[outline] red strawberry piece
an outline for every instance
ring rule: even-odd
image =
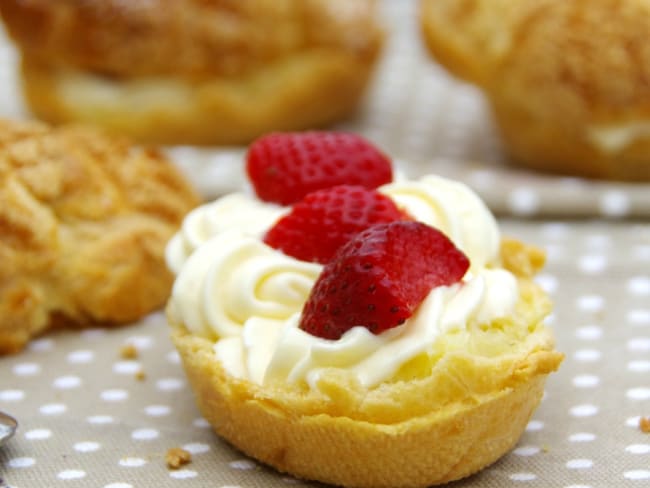
[[[355,235],[374,224],[406,219],[407,215],[399,209],[391,199],[375,190],[365,188],[360,186],[340,185],[308,194],[304,199],[294,205],[291,211],[277,222],[265,235],[264,240],[268,245],[300,260],[322,263],[327,263],[338,249]]]
[[[312,131],[314,132],[274,133],[262,137],[253,142],[248,150],[246,167],[249,178],[259,198],[266,201],[287,205],[297,202],[310,192],[342,184],[360,185],[371,189],[392,181],[391,161],[369,142],[358,135],[350,133]]]
[[[303,309],[299,327],[310,334],[327,339],[338,339],[350,328],[361,325],[376,334],[404,323],[434,287],[454,284],[462,279],[469,266],[469,260],[443,233],[425,224],[414,221],[399,221],[386,224],[379,224],[362,231],[341,247],[319,276]]]

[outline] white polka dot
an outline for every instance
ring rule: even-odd
[[[157,381],[156,384],[157,388],[162,391],[175,391],[183,388],[185,384],[183,380],[176,378],[164,378]]]
[[[31,376],[39,374],[41,372],[41,368],[39,364],[35,363],[21,363],[14,365],[13,370],[14,374],[18,376]]]
[[[108,389],[110,390],[105,390],[101,392],[100,396],[104,401],[111,402],[120,402],[125,400],[129,397],[129,393],[125,390],[119,389]]]
[[[64,404],[56,403],[47,404],[43,405],[39,408],[39,412],[44,415],[58,415],[63,413],[67,411],[67,406]]]
[[[99,425],[110,424],[114,422],[114,421],[113,417],[106,415],[93,415],[95,416],[90,416],[86,418],[87,422],[92,424]]]
[[[106,330],[99,328],[92,328],[81,331],[80,335],[84,340],[91,341],[96,341],[104,338],[106,334]]]
[[[631,427],[638,429],[639,426],[640,416],[633,416],[635,417],[631,417],[627,418],[625,422],[626,426]]]
[[[544,427],[544,422],[537,420],[532,420],[527,424],[526,429],[526,431],[533,432],[542,430]]]
[[[576,443],[591,442],[595,440],[596,439],[596,435],[592,433],[584,432],[578,432],[580,433],[575,433],[570,435],[569,437],[569,441],[572,442]]]
[[[180,364],[181,362],[180,356],[178,352],[175,350],[171,350],[166,356],[166,360],[169,362],[173,364]]]
[[[637,352],[646,352],[650,351],[650,338],[646,337],[638,337],[632,339],[627,342],[627,347],[630,351]]]
[[[148,336],[133,336],[126,339],[126,344],[133,345],[136,349],[140,350],[144,350],[152,348],[153,341],[152,337]]]
[[[550,222],[542,225],[541,230],[544,237],[552,239],[562,239],[567,237],[571,232],[571,227],[567,224],[563,222]]]
[[[7,390],[0,390],[0,401],[5,402],[17,402],[23,400],[26,394],[21,390],[13,389]]]
[[[535,474],[526,472],[523,472],[519,473],[514,473],[509,476],[510,479],[514,481],[524,482],[528,481],[532,481],[536,479],[537,477]]]
[[[166,314],[162,311],[155,311],[143,317],[142,321],[148,324],[158,325],[159,324],[166,324]],[[239,155],[239,160],[241,163],[241,155]],[[195,151],[197,149],[194,147],[191,148]]]
[[[646,387],[640,387],[636,388],[632,388],[627,390],[626,394],[627,398],[634,400],[645,400],[650,399],[650,388]]]
[[[636,361],[630,361],[627,366],[628,371],[638,373],[650,372],[650,360],[638,360]]]
[[[539,274],[534,280],[541,286],[543,290],[550,294],[556,293],[558,286],[558,280],[555,276],[547,274]]]
[[[131,433],[131,438],[135,440],[151,440],[155,439],[159,437],[159,433],[156,429],[144,428],[142,429],[137,429]]]
[[[526,457],[535,455],[539,453],[540,452],[540,448],[536,446],[524,446],[516,448],[513,452],[513,453],[519,456],[523,456]]]
[[[625,451],[632,454],[649,454],[650,452],[650,444],[633,444],[626,447]]]
[[[196,427],[201,428],[210,428],[211,426],[207,420],[203,418],[198,418],[193,421],[193,425]]]
[[[76,350],[78,351],[73,351],[68,354],[67,359],[69,363],[76,364],[86,364],[92,362],[94,359],[94,352],[90,350]]]
[[[588,469],[592,467],[593,467],[594,462],[590,459],[572,459],[566,462],[566,467],[570,469]]]
[[[635,470],[625,471],[623,475],[626,479],[635,480],[643,480],[650,479],[650,470],[641,469],[639,470]]]
[[[585,340],[597,340],[602,337],[603,331],[601,327],[593,325],[589,325],[587,326],[580,327],[576,330],[575,334],[578,339]]]
[[[242,460],[236,460],[229,463],[229,466],[234,469],[243,470],[251,470],[256,468],[256,463],[250,460],[244,459],[240,459]]]
[[[101,444],[91,441],[84,441],[75,443],[73,447],[76,451],[81,452],[93,452],[98,450],[101,448]]]
[[[36,464],[36,460],[31,457],[19,457],[13,458],[8,460],[8,466],[12,468],[27,468],[32,466]]]
[[[598,376],[592,375],[579,375],[574,377],[572,381],[574,386],[578,388],[592,388],[598,386],[600,380]]]
[[[175,479],[185,479],[194,478],[198,476],[198,474],[196,471],[185,469],[181,469],[179,470],[169,471],[169,476]]]
[[[621,217],[628,214],[630,207],[630,202],[629,197],[625,192],[617,190],[611,190],[603,193],[599,200],[599,208],[602,215],[612,217]]]
[[[533,189],[525,187],[518,187],[509,194],[508,199],[508,206],[513,213],[517,215],[530,215],[536,213],[539,207],[539,196]]]
[[[633,325],[640,326],[650,325],[650,309],[632,309],[627,312],[626,316],[627,322]]]
[[[168,415],[171,411],[171,407],[164,405],[151,405],[144,408],[145,413],[150,416],[157,417]]]
[[[111,483],[106,485],[105,484],[103,488],[133,488],[133,485],[129,484],[130,483],[117,482],[115,483]]]
[[[127,467],[139,467],[143,466],[148,463],[145,459],[136,457],[128,457],[120,459],[119,464],[120,466]]]
[[[576,304],[579,309],[583,311],[590,312],[596,312],[600,311],[604,308],[605,302],[602,296],[596,295],[583,295],[578,298]]]
[[[114,363],[112,368],[114,373],[119,374],[132,375],[138,372],[142,369],[140,362],[136,361],[128,360],[124,360],[126,361],[121,361]]]
[[[569,413],[574,417],[588,417],[596,415],[599,411],[599,408],[597,406],[590,404],[581,404],[583,405],[578,405],[570,408]]]
[[[549,326],[555,323],[556,322],[557,316],[553,313],[551,313],[543,319],[544,324],[548,326]]]
[[[650,295],[650,278],[646,276],[637,276],[630,279],[627,284],[627,288],[630,293],[636,295]]]
[[[581,349],[574,352],[574,357],[577,361],[584,362],[594,362],[600,360],[602,354],[599,350],[593,349]]]
[[[80,387],[82,383],[81,379],[79,377],[71,375],[67,375],[69,376],[64,376],[54,379],[53,386],[58,389],[72,389]]]
[[[588,255],[581,256],[578,260],[578,266],[580,270],[584,273],[589,274],[597,274],[601,273],[606,269],[608,264],[606,255],[600,254],[586,254]]]
[[[28,350],[35,352],[45,352],[53,349],[54,345],[54,340],[47,338],[41,338],[43,339],[32,340],[28,345]]]
[[[44,428],[40,428],[38,429],[34,429],[27,431],[24,435],[26,439],[31,440],[44,440],[50,438],[52,434],[51,430]]]
[[[183,449],[184,449],[192,454],[202,454],[207,452],[210,451],[210,447],[208,444],[202,443],[191,443],[183,445]]]

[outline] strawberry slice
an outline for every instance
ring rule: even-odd
[[[249,178],[259,198],[266,201],[287,205],[297,202],[310,192],[342,184],[360,185],[371,189],[392,181],[391,161],[369,142],[358,135],[349,133],[311,131],[313,132],[274,133],[261,137],[252,143],[247,154],[246,170]]]
[[[335,252],[353,236],[374,224],[390,222],[410,218],[400,210],[390,198],[376,191],[359,186],[340,185],[311,193],[293,206],[291,211],[276,223],[265,235],[264,242],[270,246],[298,259],[325,264],[331,259]]]
[[[355,326],[364,326],[375,334],[400,325],[409,317],[434,287],[454,284],[462,279],[469,266],[469,260],[443,233],[425,224],[414,221],[399,221],[386,224],[375,225],[358,234],[340,248],[333,258],[323,269],[303,309],[299,327],[310,334],[327,339],[338,339],[348,330]]]

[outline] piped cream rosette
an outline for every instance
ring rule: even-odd
[[[514,241],[502,241],[496,221],[480,199],[464,184],[429,175],[417,181],[398,181],[379,188],[416,219],[442,230],[469,258],[472,266],[459,284],[435,288],[404,324],[376,336],[362,327],[353,327],[337,341],[317,338],[298,328],[301,310],[323,266],[300,261],[267,246],[261,236],[289,209],[262,202],[246,194],[233,194],[192,211],[166,249],[169,266],[178,274],[168,308],[174,339],[204,415],[221,435],[250,455],[294,475],[349,486],[425,486],[461,478],[496,460],[515,443],[541,397],[545,376],[558,367],[562,356],[553,350],[553,338],[542,322],[551,309],[548,299],[530,278],[544,261],[539,252]],[[351,450],[343,468],[332,464],[334,459]],[[373,451],[378,441],[383,447],[379,459]],[[323,454],[332,448],[333,458],[322,461]]]

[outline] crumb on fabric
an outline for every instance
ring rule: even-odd
[[[121,347],[120,354],[121,358],[126,359],[136,359],[138,356],[138,351],[136,347],[132,344],[126,344]]]
[[[639,429],[644,433],[650,433],[650,417],[647,417],[641,416],[639,420]]]
[[[173,469],[177,469],[186,464],[191,463],[191,453],[181,448],[176,447],[168,449],[165,457],[166,463],[168,468]]]

